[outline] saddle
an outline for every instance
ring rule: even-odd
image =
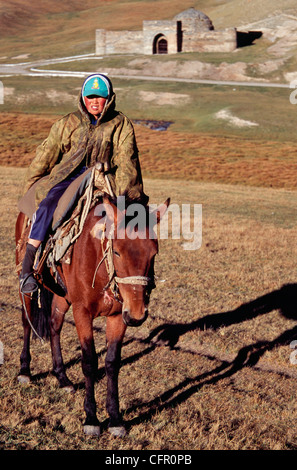
[[[71,183],[62,196],[59,201],[53,217],[52,227],[54,231],[55,226],[58,226],[60,221],[66,217],[67,211],[71,210],[77,200],[83,193],[85,189],[88,185],[90,181],[91,169],[88,169],[81,175]],[[18,204],[18,208],[20,212],[24,213],[32,221],[33,215],[37,208],[35,195],[37,186],[39,185],[41,181],[48,179],[48,176],[45,176],[32,185],[30,189],[26,193],[20,200]]]
[[[114,197],[109,183],[108,176],[103,170],[101,163],[96,166],[88,170],[71,183],[62,196],[59,201],[53,217],[51,232],[48,239],[42,243],[37,252],[34,267],[34,274],[38,280],[42,282],[43,275],[46,267],[54,279],[56,284],[65,291],[65,287],[56,267],[61,263],[66,263],[70,265],[73,246],[75,241],[81,233],[87,216],[91,209],[102,198],[104,194],[108,194]],[[21,235],[16,247],[19,263],[16,269],[17,273],[20,273],[30,231],[32,218],[36,209],[35,202],[36,182],[19,202],[18,207],[20,211],[25,215]]]

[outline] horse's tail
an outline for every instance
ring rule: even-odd
[[[50,336],[50,326],[51,306],[53,297],[53,293],[51,292],[43,286],[40,286],[38,294],[32,296],[31,306],[33,338],[37,338],[38,337],[47,340]]]

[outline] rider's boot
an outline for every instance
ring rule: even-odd
[[[21,293],[25,294],[29,294],[35,292],[38,288],[38,284],[33,274],[33,267],[37,250],[38,249],[28,242],[25,255],[22,265],[22,269],[19,280],[20,280],[20,289]]]

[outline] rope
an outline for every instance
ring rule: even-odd
[[[115,198],[115,195],[111,187],[110,181],[108,176],[109,175],[105,174],[105,179],[106,183],[109,193],[112,198]]]
[[[118,297],[118,289],[117,284],[141,285],[146,286],[150,283],[151,279],[145,276],[133,276],[121,277],[115,276],[115,272],[113,259],[112,240],[112,236],[114,232],[115,228],[113,224],[108,238],[106,248],[104,252],[103,244],[105,239],[105,230],[102,231],[102,236],[101,240],[102,252],[103,256],[99,262],[95,270],[92,285],[93,289],[95,285],[95,279],[99,268],[104,260],[105,262],[106,269],[108,276],[109,280],[107,284],[104,289],[105,291],[110,287],[113,293],[116,298]]]
[[[44,344],[44,341],[42,337],[38,334],[31,321],[29,317],[25,302],[24,295],[21,291],[22,301],[22,303],[26,316],[28,322],[34,334],[38,337],[42,344]]]
[[[131,276],[122,278],[115,276],[115,272],[113,256],[113,250],[112,241],[113,235],[115,228],[114,224],[112,224],[110,232],[107,238],[107,243],[105,252],[103,246],[104,240],[106,239],[105,230],[102,231],[101,244],[103,257],[99,262],[95,270],[92,283],[92,289],[95,285],[95,279],[100,266],[105,260],[106,271],[109,279],[107,284],[104,288],[106,291],[109,287],[116,299],[118,299],[118,284],[142,285],[146,286],[150,283],[151,279],[145,276]],[[115,197],[107,173],[104,174],[106,184],[109,194],[113,197]],[[92,178],[94,178],[94,173],[96,169],[100,172],[102,172],[102,164],[94,167]]]
[[[94,167],[92,171],[90,182],[87,189],[85,193],[86,195],[86,202],[83,208],[83,209],[79,225],[79,229],[77,234],[71,239],[71,243],[75,243],[74,242],[80,235],[84,226],[85,221],[88,215],[92,199],[93,191],[93,184],[96,167]]]
[[[92,288],[94,288],[95,283],[95,279],[99,268],[102,263],[106,258],[107,257],[107,253],[106,250],[102,259],[101,259],[96,268],[94,273],[92,285]]]

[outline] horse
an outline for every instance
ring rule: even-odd
[[[65,289],[60,291],[51,287],[52,273],[46,272],[40,281],[40,292],[51,294],[47,298],[50,306],[49,319],[49,333],[53,365],[53,372],[61,388],[73,392],[74,386],[67,376],[61,351],[60,336],[66,312],[72,307],[74,320],[81,348],[81,358],[82,370],[85,380],[85,393],[84,408],[85,414],[84,431],[85,435],[100,436],[100,424],[97,418],[94,390],[98,366],[98,359],[94,345],[93,330],[93,320],[99,316],[106,317],[106,339],[107,349],[105,361],[105,368],[107,379],[107,389],[106,408],[109,416],[108,431],[115,436],[124,436],[126,431],[119,407],[118,378],[120,367],[122,345],[127,326],[138,327],[145,321],[148,315],[148,307],[150,294],[153,287],[154,267],[154,259],[158,251],[158,238],[153,227],[159,223],[170,203],[169,199],[154,210],[149,210],[149,206],[145,207],[146,221],[142,224],[133,224],[133,219],[127,217],[127,207],[121,208],[106,194],[102,200],[91,209],[86,218],[83,229],[73,246],[70,264],[62,263],[57,268]],[[23,347],[20,357],[21,366],[18,378],[19,382],[30,382],[30,338],[33,327],[34,307],[34,294],[26,296],[20,294],[22,301]],[[20,240],[25,215],[20,211],[16,224],[16,243]],[[21,262],[17,250],[16,264]]]

